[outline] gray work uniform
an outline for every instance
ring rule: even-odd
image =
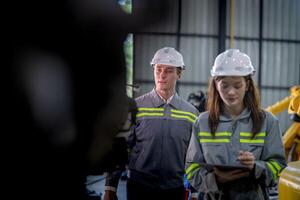
[[[136,125],[132,128],[132,132],[128,139],[128,144],[131,150],[129,164],[129,179],[147,186],[159,189],[168,189],[183,186],[183,178],[185,170],[185,160],[193,125],[199,113],[196,108],[181,97],[175,94],[169,103],[165,103],[156,92],[154,88],[152,91],[136,99],[138,109]],[[109,185],[108,180],[105,185]]]
[[[279,125],[277,118],[270,113],[266,111],[263,125],[260,132],[253,138],[251,133],[252,127],[251,111],[246,107],[237,119],[233,120],[228,113],[220,116],[219,124],[214,138],[211,134],[208,124],[208,112],[201,114],[194,125],[193,132],[189,146],[186,162],[186,169],[187,177],[193,187],[204,194],[206,199],[213,199],[221,194],[221,199],[268,199],[266,188],[274,184],[278,179],[281,171],[286,165],[283,147]],[[237,165],[241,165],[237,159],[239,155],[240,150],[253,152],[255,159],[255,167],[248,177],[243,178],[222,184],[217,183],[214,172],[209,171],[198,163],[224,164]]]

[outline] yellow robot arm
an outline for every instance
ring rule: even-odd
[[[287,109],[288,109],[288,113],[291,114],[291,118],[293,121],[293,123],[285,133],[283,137],[283,143],[285,150],[286,158],[288,161],[288,157],[292,148],[293,148],[292,154],[291,157],[291,161],[298,160],[300,160],[300,85],[297,85],[290,88],[291,95],[279,101],[273,105],[270,106],[266,109],[275,115]]]

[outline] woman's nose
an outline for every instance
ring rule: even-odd
[[[235,89],[232,87],[230,87],[228,91],[228,94],[235,94]]]

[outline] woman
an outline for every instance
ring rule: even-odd
[[[190,143],[186,160],[187,167],[186,171],[188,179],[193,187],[204,195],[204,199],[228,199],[232,200],[236,199],[240,200],[247,199],[268,199],[267,187],[274,185],[278,180],[281,171],[286,165],[278,120],[270,113],[260,108],[259,97],[258,91],[252,78],[255,72],[250,59],[250,57],[236,49],[229,49],[217,56],[213,67],[211,71],[212,78],[209,85],[208,93],[207,112],[200,115],[194,125],[193,132]],[[212,164],[213,168],[210,171],[206,164]],[[227,166],[240,166],[237,168],[230,168]],[[226,167],[220,168],[221,164]]]

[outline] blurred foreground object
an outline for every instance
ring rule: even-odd
[[[128,15],[122,11],[117,1],[105,0],[50,0],[40,1],[36,0],[20,1],[3,1],[5,21],[3,29],[4,37],[2,37],[4,53],[2,61],[5,92],[4,100],[5,116],[2,138],[3,146],[2,168],[6,176],[2,179],[4,183],[3,199],[8,198],[51,199],[85,199],[85,179],[92,169],[103,166],[103,159],[112,146],[113,140],[127,119],[129,104],[126,94],[126,85],[125,60],[123,50],[123,43],[128,32],[134,32],[139,28],[159,20],[167,11],[164,1],[158,0],[152,0],[136,1],[132,14]]]

